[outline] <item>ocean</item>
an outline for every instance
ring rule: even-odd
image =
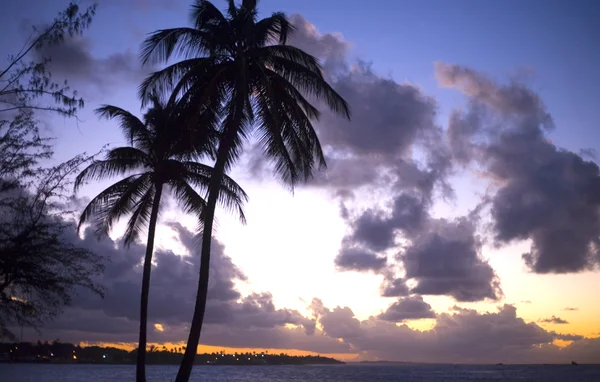
[[[600,382],[600,365],[581,365],[577,366],[565,365],[525,365],[485,366],[463,365],[379,365],[347,364],[345,365],[310,366],[198,366],[194,368],[191,381],[238,381],[242,382],[329,381],[379,382],[388,381],[417,382],[434,381],[494,381],[587,382]],[[135,367],[131,365],[68,365],[46,364],[0,364],[0,382],[75,382],[134,381]],[[149,365],[147,369],[148,382],[159,382],[173,381],[177,371],[177,366]]]

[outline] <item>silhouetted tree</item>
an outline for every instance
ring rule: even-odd
[[[61,306],[70,302],[70,294],[76,286],[84,286],[98,292],[98,288],[90,282],[90,277],[100,271],[99,259],[91,253],[66,243],[62,234],[71,227],[63,219],[67,214],[58,212],[57,208],[65,199],[64,186],[70,174],[88,158],[80,156],[53,168],[43,168],[40,163],[52,157],[52,150],[49,139],[40,134],[36,111],[54,112],[71,118],[84,103],[67,85],[54,82],[47,66],[49,58],[29,61],[30,53],[49,45],[61,44],[66,36],[78,36],[88,27],[95,12],[95,4],[82,12],[73,2],[51,22],[42,28],[35,27],[19,52],[9,56],[6,68],[0,68],[0,208],[2,212],[0,226],[0,337],[15,337],[8,329],[9,325],[31,326],[37,328],[43,321],[56,315],[60,310]]]
[[[28,61],[31,52],[50,45],[62,44],[66,36],[72,37],[80,35],[89,25],[95,13],[96,5],[92,5],[82,12],[77,4],[73,2],[50,23],[43,27],[33,27],[32,32],[25,42],[21,50],[16,54],[9,56],[6,68],[0,70],[0,113],[38,110],[51,111],[67,116],[74,116],[77,110],[83,106],[83,100],[64,83],[60,84],[53,82],[51,74],[46,67],[51,59],[46,57],[38,61]]]
[[[201,332],[207,297],[213,220],[219,193],[220,179],[242,153],[244,139],[256,130],[260,135],[260,142],[268,159],[274,162],[276,174],[292,188],[297,183],[311,177],[315,167],[325,167],[325,161],[318,138],[310,121],[319,117],[319,111],[305,96],[324,101],[334,112],[350,117],[349,106],[324,79],[321,67],[317,59],[301,50],[285,44],[294,29],[283,13],[278,12],[262,20],[258,19],[257,0],[243,0],[239,6],[232,0],[228,1],[228,8],[225,15],[208,0],[196,0],[192,9],[193,26],[155,31],[143,44],[142,55],[144,62],[168,62],[176,52],[183,60],[151,75],[142,85],[140,94],[145,95],[153,89],[174,89],[173,96],[185,99],[192,105],[203,105],[207,102],[222,105],[224,117],[215,166],[215,174],[209,187],[202,242],[200,273],[196,303],[185,355],[176,380],[182,382],[189,379]]]
[[[70,221],[72,214],[65,207],[68,197],[67,191],[69,177],[84,163],[88,161],[89,157],[79,156],[53,168],[38,170],[32,186],[28,188],[22,186],[0,194],[0,325],[5,335],[10,336],[8,326],[17,325],[38,328],[43,322],[56,316],[62,310],[62,306],[70,304],[73,291],[79,287],[86,288],[102,296],[101,288],[94,283],[93,279],[103,271],[102,258],[73,242],[73,234],[67,237],[70,231],[74,232],[74,224]]]
[[[75,187],[76,191],[86,181],[97,181],[118,176],[123,178],[100,193],[90,202],[81,215],[78,228],[92,219],[98,235],[108,234],[114,223],[129,215],[123,241],[128,245],[141,238],[144,228],[148,228],[146,251],[143,268],[140,313],[139,346],[136,377],[137,381],[145,381],[145,367],[148,301],[155,231],[164,185],[168,186],[184,211],[198,217],[202,216],[206,203],[195,189],[200,189],[204,191],[208,188],[213,170],[209,166],[195,161],[202,154],[209,155],[213,148],[214,133],[210,129],[197,130],[192,133],[188,131],[188,116],[180,112],[179,104],[166,104],[154,93],[151,106],[146,112],[142,121],[129,112],[114,106],[104,106],[96,110],[98,116],[118,119],[124,134],[133,146],[115,148],[107,152],[104,160],[94,161],[77,176]],[[245,220],[242,207],[247,198],[243,190],[229,177],[220,177],[221,204],[237,209],[241,219]]]

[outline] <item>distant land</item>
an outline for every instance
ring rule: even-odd
[[[532,365],[539,365],[544,366],[557,365],[561,365],[570,364],[575,366],[580,364],[574,361],[562,363],[551,364],[547,363],[525,364],[506,364],[502,363],[488,364],[484,363],[478,364],[449,363],[439,362],[419,362],[397,361],[379,360],[377,361],[366,361],[348,362],[355,364],[363,364],[386,365],[462,365],[475,365],[487,366],[491,365],[498,366],[509,366]],[[590,365],[600,365],[600,364],[587,364]]]
[[[37,344],[27,342],[17,343],[0,343],[0,362],[23,363],[60,363],[103,364],[135,364],[137,349],[129,351],[112,347],[103,347],[95,346],[83,347],[69,343],[63,343],[57,340],[51,343],[38,341]],[[292,356],[284,353],[276,354],[271,354],[267,352],[237,353],[229,354],[222,352],[200,354],[196,356],[195,364],[200,365],[307,365],[330,364],[344,364],[344,362],[331,358],[319,356]],[[147,355],[147,364],[180,364],[185,347],[172,348],[150,346]]]
[[[416,362],[396,361],[391,361],[383,360],[379,360],[377,361],[359,361],[356,363],[367,364],[425,364],[427,363],[420,362]]]

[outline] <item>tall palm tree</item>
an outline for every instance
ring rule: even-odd
[[[350,118],[350,112],[347,104],[324,79],[321,66],[316,58],[297,48],[286,44],[289,37],[295,30],[283,13],[277,12],[266,18],[258,20],[257,0],[243,0],[240,6],[229,0],[225,14],[209,1],[195,0],[191,12],[192,26],[161,30],[152,33],[142,45],[142,62],[166,63],[176,54],[183,60],[149,76],[139,89],[142,98],[154,90],[173,91],[173,96],[188,100],[188,105],[203,105],[207,102],[221,105],[223,118],[213,177],[209,186],[207,205],[204,217],[199,285],[195,309],[186,350],[176,381],[187,381],[190,375],[202,327],[208,287],[211,239],[214,213],[218,198],[220,177],[228,171],[242,152],[244,141],[256,131],[265,154],[274,164],[275,173],[293,189],[294,185],[311,177],[315,168],[325,168],[325,159],[311,120],[318,119],[319,111],[311,102],[322,101],[334,112]]]
[[[140,313],[140,326],[137,358],[136,381],[145,381],[145,367],[148,300],[155,230],[164,186],[169,186],[175,199],[186,212],[201,217],[206,209],[206,202],[195,189],[207,191],[214,171],[211,167],[195,161],[203,154],[210,155],[215,136],[210,129],[190,131],[189,124],[200,120],[188,118],[188,114],[181,113],[179,104],[164,104],[155,93],[151,97],[151,104],[142,121],[129,112],[117,107],[106,105],[96,110],[98,116],[119,119],[122,130],[131,142],[131,146],[115,148],[107,152],[105,159],[93,162],[78,175],[75,184],[76,191],[83,183],[92,180],[100,180],[116,176],[125,177],[98,194],[87,206],[80,217],[78,231],[85,222],[92,220],[98,234],[107,234],[115,223],[123,217],[130,216],[124,236],[124,241],[127,246],[141,237],[144,229],[148,228],[147,245],[143,268]],[[229,177],[220,175],[220,201],[224,206],[236,210],[244,223],[243,203],[248,199],[245,192]]]

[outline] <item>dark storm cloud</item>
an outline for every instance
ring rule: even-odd
[[[466,218],[460,218],[452,221],[441,219],[431,221],[429,228],[413,240],[412,245],[398,255],[405,269],[405,278],[416,280],[418,283],[410,292],[426,295],[448,295],[459,301],[478,301],[488,299],[496,300],[501,296],[500,283],[496,274],[490,265],[480,257],[481,243],[475,232],[474,223]]]
[[[552,331],[551,333],[555,339],[565,341],[579,341],[584,339],[585,337],[580,335],[568,334],[563,334]]]
[[[427,218],[427,207],[426,202],[414,196],[406,194],[400,194],[395,198],[391,207],[393,213],[388,217],[384,216],[383,212],[373,209],[368,209],[352,221],[353,234],[345,240],[355,243],[360,244],[374,251],[384,251],[396,246],[395,237],[395,231],[399,230],[410,234],[418,231],[423,225]]]
[[[599,268],[600,262],[600,208],[600,170],[594,162],[584,160],[581,156],[553,145],[544,133],[555,126],[539,96],[519,83],[499,85],[479,73],[459,66],[437,63],[436,75],[441,86],[457,88],[467,96],[470,106],[466,113],[455,112],[448,130],[464,162],[472,160],[481,165],[497,187],[490,200],[495,238],[499,246],[513,241],[530,239],[532,243],[530,251],[522,256],[526,264],[535,273],[570,273]]]
[[[109,91],[111,87],[126,82],[136,86],[148,73],[152,72],[152,68],[142,67],[137,54],[133,49],[122,52],[115,52],[103,57],[97,57],[92,52],[93,46],[91,40],[85,37],[66,38],[61,44],[46,46],[34,53],[37,59],[47,58],[51,60],[47,67],[56,80],[66,78],[73,83],[77,83],[78,87],[91,85],[102,91]]]
[[[383,320],[394,322],[401,322],[407,320],[430,318],[435,318],[436,316],[430,305],[424,301],[422,297],[417,295],[418,296],[413,296],[402,298],[395,302],[383,313],[377,317]]]
[[[352,108],[352,122],[338,118],[334,119],[325,115],[323,126],[327,127],[319,130],[320,137],[325,145],[330,145],[337,150],[350,152],[359,155],[367,156],[375,154],[386,159],[404,154],[419,137],[426,131],[434,128],[435,102],[413,86],[398,84],[393,80],[377,76],[367,64],[361,63],[334,81],[334,87]]]
[[[539,322],[543,323],[558,324],[568,324],[569,322],[565,320],[560,318],[553,315],[552,317],[544,319],[540,319]]]
[[[409,296],[410,292],[405,280],[401,278],[393,278],[393,275],[389,274],[384,280],[380,287],[380,293],[382,297],[396,297]]]
[[[326,308],[320,299],[316,298],[311,303],[310,308],[321,325],[324,334],[330,337],[338,339],[351,339],[363,335],[360,321],[354,317],[354,314],[350,308],[346,307],[337,307],[333,309]]]
[[[387,258],[379,256],[371,252],[359,248],[349,247],[342,247],[338,255],[335,259],[335,264],[339,269],[343,270],[366,271],[378,271],[384,268],[387,262]]]
[[[336,258],[336,264],[348,264],[341,270],[368,271],[379,271],[386,275],[380,290],[385,297],[402,296],[407,294],[406,280],[411,279],[417,282],[410,292],[425,295],[448,295],[459,301],[478,301],[486,299],[496,300],[502,296],[499,279],[489,263],[481,258],[482,243],[476,232],[476,216],[458,218],[454,220],[432,219],[427,215],[425,204],[415,198],[402,194],[394,201],[391,217],[382,217],[382,213],[368,210],[352,222],[353,234],[345,238],[340,252]],[[404,268],[404,274],[395,278],[388,268],[384,268],[386,257],[376,254],[399,246],[395,239],[398,233],[411,240],[398,251],[396,258]],[[363,250],[350,245],[362,246]],[[376,267],[372,264],[381,265]]]

